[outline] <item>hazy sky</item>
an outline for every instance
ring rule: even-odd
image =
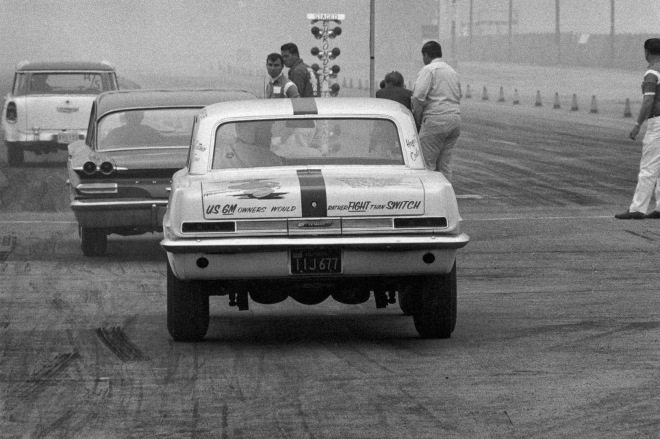
[[[310,63],[315,62],[308,50],[319,43],[312,37],[306,14],[310,12],[344,13],[343,34],[330,43],[343,51],[337,62],[344,72],[368,69],[369,45],[369,0],[341,0],[329,1],[307,0],[152,0],[0,0],[0,66],[12,68],[20,59],[108,59],[120,69],[168,70],[170,66],[201,71],[222,63],[240,63],[260,68],[269,52],[278,51],[281,43],[293,41],[299,45],[303,59]],[[377,64],[385,59],[390,63],[417,53],[421,45],[421,25],[437,22],[438,6],[437,0],[377,0],[376,5]],[[594,33],[610,33],[610,0],[561,0],[561,32]],[[616,31],[622,33],[654,33],[660,21],[660,0],[616,0]],[[517,21],[515,32],[555,32],[555,0],[513,0]],[[473,0],[475,21],[506,16],[510,0]],[[459,30],[467,25],[470,0],[458,0],[456,13]],[[441,0],[441,26],[451,10],[449,0]]]

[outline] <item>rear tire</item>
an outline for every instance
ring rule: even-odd
[[[22,165],[24,162],[24,153],[23,149],[19,147],[14,145],[13,142],[5,142],[7,153],[7,162],[10,167]]]
[[[416,301],[413,317],[416,329],[422,338],[450,338],[456,324],[457,306],[457,293],[456,266],[455,262],[450,273],[443,275],[426,276],[421,279],[419,292],[410,296]]]
[[[414,304],[413,299],[410,295],[415,294],[410,286],[407,285],[401,289],[398,293],[398,300],[400,308],[405,315],[414,315]]]
[[[167,267],[167,327],[172,338],[178,342],[195,342],[203,340],[209,327],[209,295],[203,288],[203,283],[198,281],[184,281],[177,278],[174,274],[168,260]]]
[[[101,256],[105,254],[107,250],[107,233],[102,229],[83,227],[79,228],[81,243],[81,248],[85,256]]]

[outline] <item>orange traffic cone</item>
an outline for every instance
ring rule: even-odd
[[[591,113],[595,114],[598,113],[596,97],[595,95],[592,95],[592,99],[590,113]]]
[[[488,94],[486,86],[484,86],[483,89],[482,100],[485,101],[489,100]]]
[[[629,98],[626,98],[624,112],[623,118],[630,118],[632,117],[632,113],[631,109],[630,102]]]
[[[513,104],[516,105],[520,104],[520,101],[519,94],[517,89],[514,89],[514,91]]]
[[[578,111],[578,105],[577,98],[576,94],[573,94],[572,100],[571,111]]]
[[[505,102],[504,93],[503,87],[501,85],[499,95],[498,102]]]
[[[542,105],[540,90],[537,90],[535,105],[537,107],[541,107]]]
[[[467,99],[471,99],[472,97],[471,89],[469,84],[467,84],[466,92],[465,97]]]
[[[560,101],[559,100],[559,96],[558,92],[555,92],[555,98],[553,106],[554,109],[560,109],[561,107]]]

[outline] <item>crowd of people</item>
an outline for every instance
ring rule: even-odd
[[[397,71],[389,72],[380,83],[380,89],[376,93],[376,98],[389,99],[400,103],[411,111],[416,122],[425,163],[428,169],[440,172],[450,181],[452,176],[452,155],[461,131],[460,103],[462,96],[461,84],[457,72],[442,59],[442,47],[437,41],[428,41],[421,47],[423,65],[411,90],[406,89],[403,75]],[[660,219],[660,91],[660,38],[651,38],[644,42],[645,59],[649,64],[642,83],[643,102],[635,125],[628,136],[635,141],[643,123],[647,124],[642,144],[642,154],[637,186],[630,207],[625,211],[614,216],[619,219]],[[316,91],[314,71],[300,59],[298,47],[293,43],[281,45],[281,53],[271,53],[267,58],[267,68],[270,80],[266,87],[265,94],[267,98],[290,98],[315,96]],[[647,210],[653,196],[656,202],[655,208],[648,214]],[[282,73],[285,66],[289,68],[287,77]]]

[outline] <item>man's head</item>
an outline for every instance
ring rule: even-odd
[[[422,52],[423,60],[425,65],[429,64],[433,59],[440,58],[442,57],[442,51],[441,46],[438,42],[434,41],[427,41],[423,46],[421,52]]]
[[[282,71],[284,66],[283,59],[281,55],[277,53],[272,53],[267,56],[267,69],[268,73],[272,78],[276,78],[280,75]]]
[[[141,124],[141,123],[144,118],[144,112],[142,111],[129,111],[125,113],[122,115],[126,125],[136,126]]]
[[[281,53],[283,60],[284,65],[287,67],[291,67],[294,63],[300,59],[299,51],[297,45],[293,43],[287,43],[281,46]]]
[[[404,79],[401,73],[397,71],[392,71],[385,76],[385,81],[386,85],[390,86],[399,87],[404,87]]]
[[[650,56],[660,56],[660,39],[658,38],[650,38],[652,39],[647,39],[644,44],[644,48],[647,54],[647,58],[650,54]]]

